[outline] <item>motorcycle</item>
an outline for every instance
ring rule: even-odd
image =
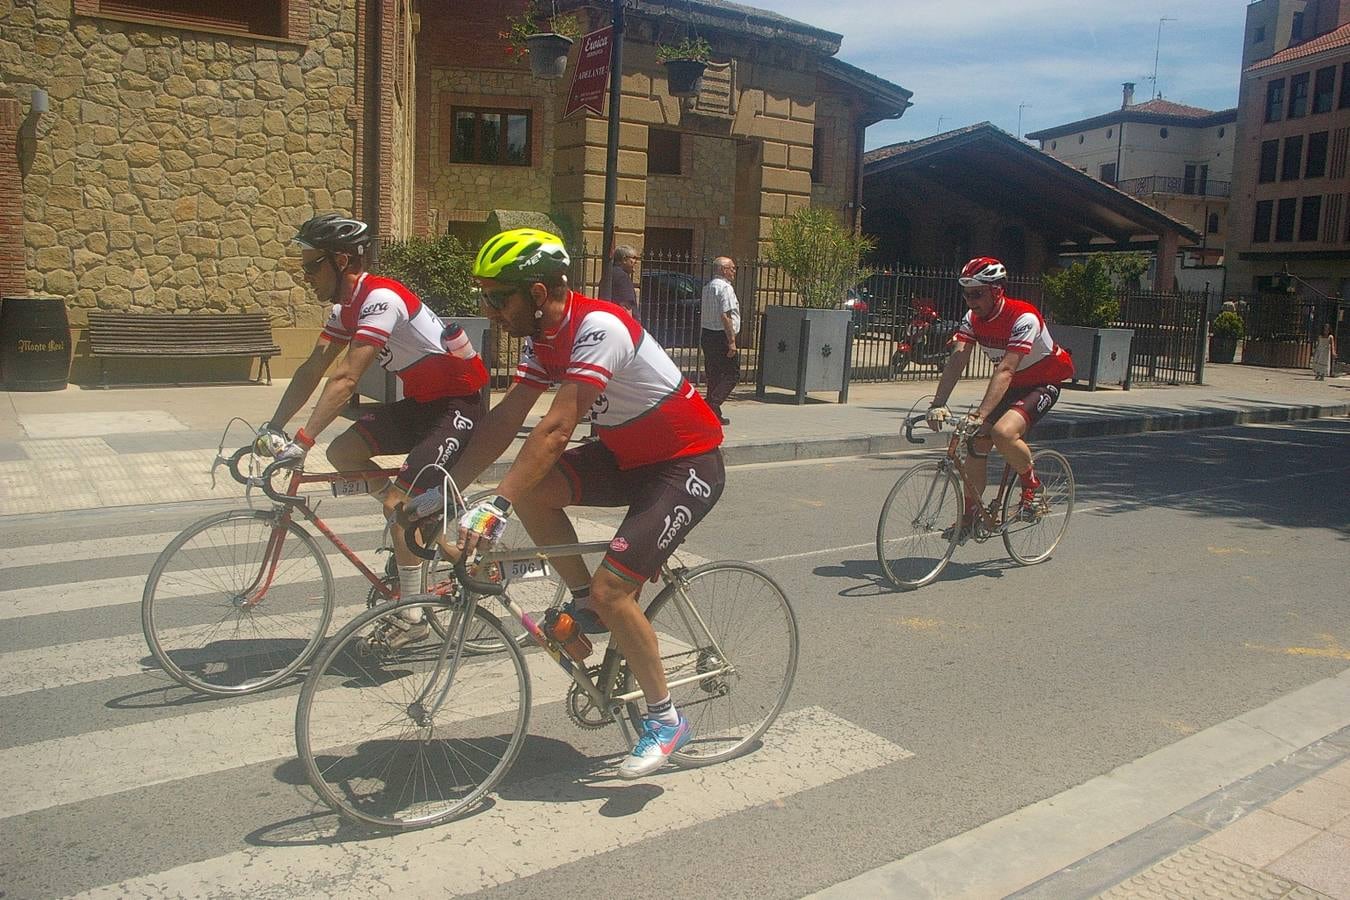
[[[950,354],[956,330],[959,326],[958,322],[941,319],[937,310],[932,305],[920,305],[915,308],[910,321],[902,334],[897,337],[894,350],[890,360],[890,374],[892,378],[899,376],[911,363],[943,365]]]

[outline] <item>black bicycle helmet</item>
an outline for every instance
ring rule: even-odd
[[[329,252],[351,252],[362,253],[374,236],[365,222],[330,213],[316,216],[302,224],[292,241],[307,249]]]

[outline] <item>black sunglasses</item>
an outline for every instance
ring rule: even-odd
[[[325,255],[310,261],[301,263],[301,268],[305,275],[313,277],[318,272],[323,263],[331,257]]]
[[[492,291],[481,287],[478,292],[480,301],[496,310],[501,310],[512,295],[521,290],[520,286],[516,285],[500,290]]]

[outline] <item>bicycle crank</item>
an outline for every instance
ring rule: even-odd
[[[564,701],[568,716],[577,727],[586,730],[602,728],[614,722],[613,716],[601,706],[597,705],[590,696],[577,684],[573,682]],[[587,673],[592,683],[596,683],[601,673],[602,665],[595,665],[587,668]]]

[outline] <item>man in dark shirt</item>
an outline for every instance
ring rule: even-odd
[[[609,271],[598,287],[596,296],[601,299],[609,300],[621,306],[635,318],[638,318],[638,303],[633,278],[639,259],[638,251],[630,245],[618,245],[613,252]]]

